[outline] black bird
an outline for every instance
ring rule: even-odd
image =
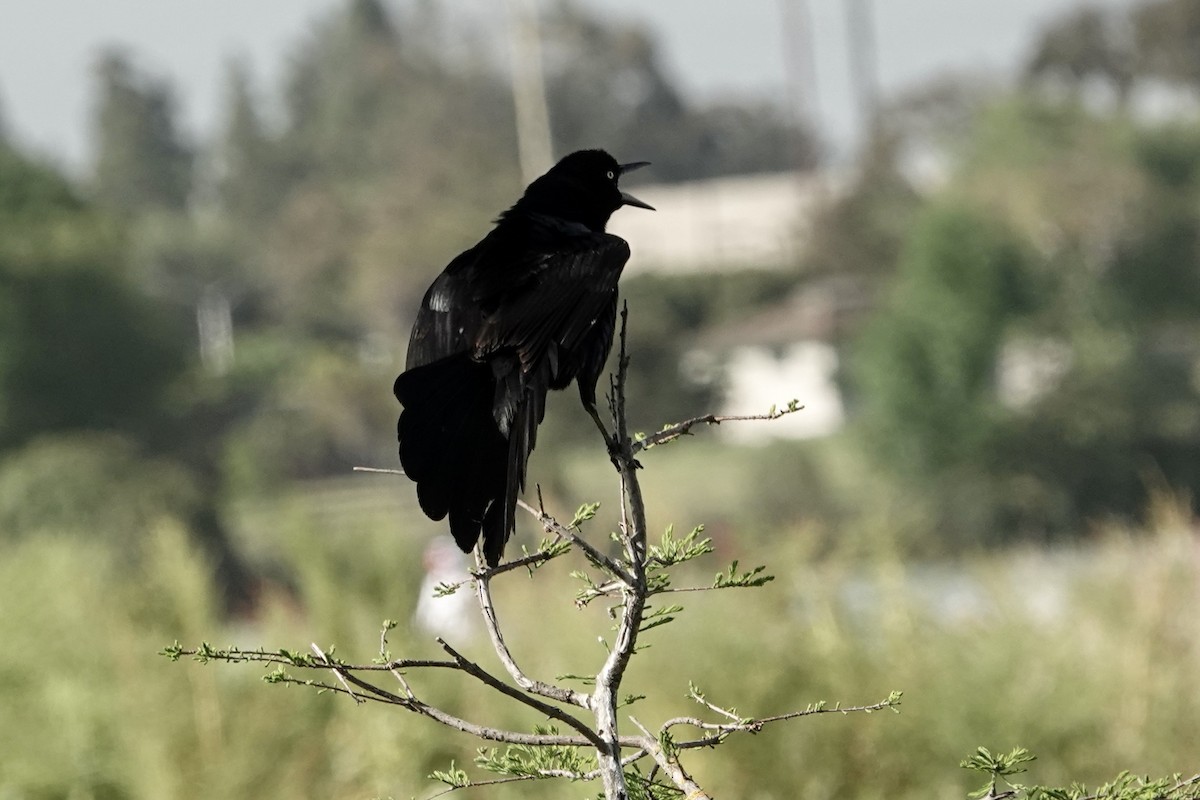
[[[604,231],[610,215],[623,205],[653,208],[618,188],[620,176],[648,162],[621,164],[603,150],[582,150],[567,156],[527,187],[523,196],[497,220],[493,231],[450,263],[426,291],[411,334],[405,371],[396,379],[394,391],[403,408],[398,425],[400,461],[405,473],[416,482],[421,509],[434,521],[447,517],[456,544],[468,553],[482,536],[485,560],[495,567],[513,530],[518,491],[524,488],[527,462],[544,414],[547,391],[565,389],[576,379],[582,404],[603,431],[596,405],[596,386],[611,347],[616,320],[618,279],[631,252],[626,241]]]

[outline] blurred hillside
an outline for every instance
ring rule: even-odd
[[[675,220],[621,284],[630,307],[630,413],[641,430],[719,408],[767,375],[779,402],[819,403],[798,382],[814,358],[828,404],[804,441],[691,441],[643,455],[653,524],[708,522],[723,551],[853,573],[842,558],[882,557],[879,594],[909,558],[1012,567],[1043,544],[1078,556],[1085,567],[1056,573],[1088,631],[1055,620],[1033,636],[1047,652],[1065,629],[1097,661],[1135,634],[1146,648],[1123,653],[1110,681],[1145,680],[1143,694],[1121,699],[1103,676],[1067,710],[1083,731],[1109,727],[1084,719],[1087,708],[1117,705],[1108,749],[1074,750],[1068,723],[1030,734],[1017,723],[1050,703],[1045,686],[1025,687],[991,732],[1060,748],[1067,767],[1092,770],[1132,757],[1131,769],[1187,768],[1166,743],[1194,740],[1195,720],[1178,708],[1152,741],[1155,724],[1192,675],[1195,633],[1176,618],[1178,599],[1194,591],[1194,504],[1200,481],[1200,7],[1191,0],[1148,0],[1125,11],[1084,7],[1044,27],[1018,80],[950,75],[880,105],[866,146],[847,172],[829,173],[817,138],[762,102],[691,103],[671,80],[649,31],[561,3],[543,23],[547,97],[555,153],[601,145],[623,160],[648,159],[664,210],[631,223],[644,236]],[[348,476],[353,465],[394,467],[396,404],[390,392],[420,295],[449,258],[474,242],[521,190],[511,85],[487,52],[444,46],[457,32],[422,3],[399,12],[380,0],[349,0],[297,42],[283,87],[267,88],[242,61],[229,63],[223,128],[202,141],[181,134],[176,88],[127,51],[103,53],[92,76],[94,160],[78,182],[0,137],[0,561],[33,600],[21,607],[46,630],[72,630],[121,586],[103,621],[120,641],[85,638],[78,647],[104,649],[97,680],[115,680],[148,646],[140,621],[161,640],[263,631],[346,639],[373,632],[378,617],[410,614],[422,543],[442,530],[412,511],[412,487],[402,480]],[[899,599],[883,645],[899,675],[872,672],[853,613],[837,600],[862,576],[843,575],[776,599],[775,620],[821,651],[819,662],[877,695],[915,681],[948,706],[975,704],[985,689],[938,695],[905,637],[916,630],[934,660],[987,643],[975,679],[1019,685],[1006,660],[1022,646],[1024,615],[1005,606],[1010,588],[986,587],[987,600],[1012,627],[1001,642],[967,625],[943,638],[926,613]],[[20,770],[0,770],[0,796],[185,796],[165,775],[186,753],[198,775],[237,749],[218,684],[188,686],[195,726],[157,742],[133,734],[112,752],[77,747],[78,764],[53,776],[34,767],[42,743],[25,741]],[[530,474],[555,510],[608,496],[607,460],[582,409],[568,396],[552,403]],[[55,673],[52,700],[79,741],[91,741],[167,684],[74,712],[79,676]],[[719,249],[679,231],[732,200],[771,242]],[[331,797],[384,790],[356,763],[272,776],[281,788],[328,786]],[[932,722],[923,758],[957,761],[990,729]],[[762,679],[763,703],[820,691],[855,692],[812,669]],[[769,785],[762,796],[845,795],[845,773]],[[881,753],[906,741],[845,733],[860,782]],[[1172,496],[1171,540],[1137,541],[1157,498]],[[1146,563],[1183,589],[1153,593],[1117,568]],[[333,741],[354,723],[316,704],[302,712]],[[77,602],[36,584],[38,575],[81,588]],[[914,798],[931,782],[891,761]],[[1077,675],[1076,654],[1045,667],[1064,682]],[[424,770],[455,749],[440,740],[419,755]],[[162,772],[130,776],[118,765],[136,755]],[[239,797],[264,763],[231,776]],[[747,185],[775,199],[747,213]],[[1116,528],[1125,533],[1093,554],[1087,545]],[[346,597],[332,575],[362,579]],[[305,750],[293,731],[271,746]],[[0,668],[28,682],[23,662]],[[951,779],[938,796],[961,796]]]

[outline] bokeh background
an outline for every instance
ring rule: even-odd
[[[691,713],[687,682],[752,716],[794,710],[818,699],[856,705],[905,691],[903,714],[801,720],[690,758],[692,773],[718,797],[961,798],[974,783],[956,764],[977,746],[1033,748],[1037,782],[1104,781],[1120,769],[1159,774],[1197,770],[1200,736],[1200,567],[1194,497],[1200,485],[1200,6],[1192,0],[990,2],[983,0],[455,3],[342,0],[91,4],[60,0],[0,10],[0,767],[0,798],[402,797],[432,794],[431,770],[471,763],[477,743],[405,714],[262,684],[257,668],[172,664],[155,653],[175,640],[303,650],[316,641],[357,662],[373,657],[383,618],[397,619],[392,652],[432,656],[436,629],[488,664],[489,650],[451,600],[429,611],[430,580],[462,568],[402,477],[352,473],[352,466],[395,467],[393,382],[422,291],[554,157],[588,145],[654,164],[629,185],[660,211],[621,210],[612,223],[635,251],[622,286],[630,307],[631,419],[643,431],[702,412],[761,413],[796,398],[806,409],[776,423],[721,427],[643,455],[652,525],[706,526],[719,556],[691,576],[703,584],[731,558],[779,576],[763,590],[691,598],[680,621],[652,632],[629,677],[643,721]],[[539,678],[596,669],[603,610],[576,610],[567,565],[499,588],[513,648]],[[615,523],[616,488],[604,449],[573,396],[554,397],[529,475],[563,518],[584,501],[605,503],[585,532],[598,542]],[[463,717],[528,728],[538,723],[474,685],[428,677],[425,691]],[[589,786],[495,787],[494,797],[588,796]]]

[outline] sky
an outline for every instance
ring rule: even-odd
[[[277,87],[290,54],[299,46],[314,19],[336,7],[341,0],[44,0],[0,0],[0,123],[11,137],[42,155],[78,171],[86,163],[92,66],[102,46],[127,46],[140,66],[169,77],[177,89],[184,128],[200,139],[218,123],[225,64],[235,56],[248,61],[263,87]],[[583,0],[600,13],[644,20],[657,32],[669,71],[689,96],[702,100],[734,96],[782,98],[787,74],[781,10],[788,1],[807,7],[812,32],[816,106],[820,130],[836,152],[852,150],[858,127],[845,48],[845,0]],[[879,83],[885,96],[949,70],[987,70],[1010,75],[1027,52],[1040,23],[1078,5],[1081,0],[872,0]],[[464,13],[501,7],[497,0],[458,0],[445,6]],[[1099,0],[1107,6],[1129,6],[1135,0]]]

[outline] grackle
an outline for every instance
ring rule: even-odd
[[[565,389],[575,379],[583,406],[603,432],[596,404],[596,385],[612,345],[616,319],[618,279],[631,252],[626,241],[604,230],[610,215],[624,205],[654,209],[619,188],[620,176],[647,163],[620,164],[603,150],[583,150],[568,155],[533,183],[478,244],[454,258],[426,291],[411,334],[405,371],[396,379],[394,391],[403,408],[398,424],[400,464],[415,483],[421,508],[433,521],[448,517],[452,536],[465,553],[481,539],[487,564],[496,566],[514,529],[517,495],[524,487],[527,464],[545,409],[547,391]]]

